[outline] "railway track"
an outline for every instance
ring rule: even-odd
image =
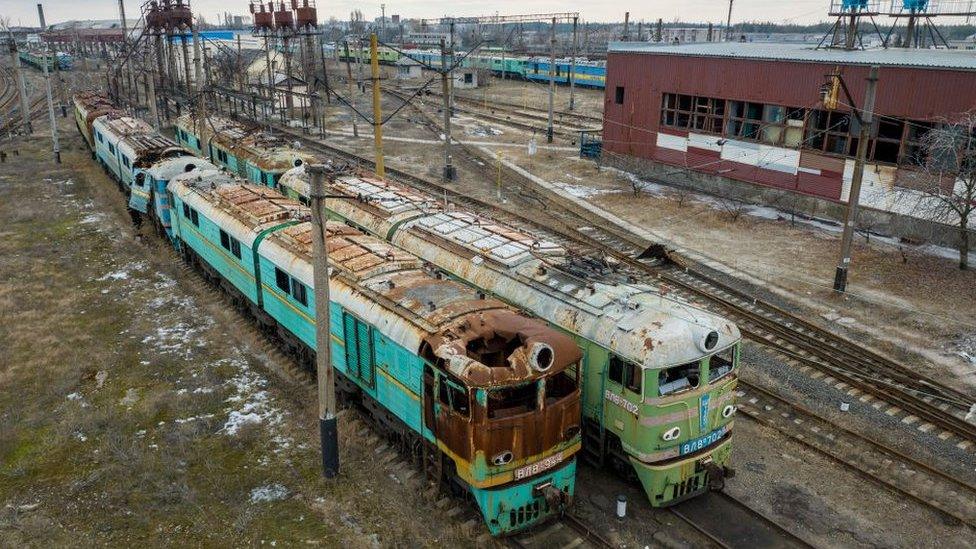
[[[545,132],[548,120],[548,112],[532,107],[524,107],[501,102],[480,100],[455,94],[456,109],[495,121],[500,123],[512,125],[526,129]],[[592,128],[597,125],[602,123],[602,119],[597,119],[563,111],[554,112],[554,133],[575,138],[579,131]],[[469,107],[458,107],[456,103],[463,103]],[[430,95],[441,97],[440,93],[434,92]],[[513,116],[528,120],[528,122],[513,117]],[[497,114],[502,112],[505,116]]]
[[[778,431],[805,447],[904,497],[930,508],[942,515],[976,530],[976,485],[924,463],[886,444],[842,426],[812,411],[794,403],[768,390],[740,379],[738,394],[739,413],[760,424]]]
[[[814,546],[766,515],[724,492],[712,492],[708,496],[691,499],[668,509],[673,515],[699,532],[717,546],[730,549],[745,547],[810,548]]]
[[[567,513],[559,520],[555,521],[529,532],[509,537],[504,539],[510,547],[521,549],[550,548],[557,547],[564,548],[587,547],[606,549],[612,549],[616,546],[596,532],[583,522],[571,514]]]
[[[639,280],[661,285],[737,322],[745,336],[780,353],[788,359],[819,372],[818,377],[854,392],[854,396],[888,404],[887,413],[891,415],[904,412],[909,423],[918,421],[920,430],[939,430],[944,439],[947,433],[960,439],[960,446],[969,448],[976,439],[976,425],[964,418],[976,398],[812,323],[756,295],[731,287],[681,255],[667,252],[662,247],[650,257],[646,257],[656,244],[642,239],[610,223],[595,220],[586,210],[569,199],[540,187],[526,178],[504,174],[507,185],[521,190],[515,195],[522,210],[506,209],[486,198],[478,198],[470,191],[462,193],[446,185],[387,168],[392,178],[436,196],[443,196],[453,202],[502,222],[528,227],[572,250],[609,259],[618,264],[620,271]],[[281,128],[313,149],[369,168],[373,163],[368,159]],[[474,157],[474,166],[491,166],[490,160]],[[458,149],[472,154],[471,148],[459,144]]]

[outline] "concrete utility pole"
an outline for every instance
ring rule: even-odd
[[[277,101],[277,95],[275,87],[275,83],[274,70],[270,53],[272,45],[270,33],[265,29],[265,42],[266,64],[266,68],[268,76],[268,98],[270,107],[272,112],[269,114],[266,106],[265,113],[268,124],[268,130],[271,131],[272,127],[272,119]]]
[[[11,34],[9,45],[9,50],[11,57],[11,63],[14,70],[18,86],[23,129],[28,136],[33,132],[32,128],[26,89],[26,85],[18,53],[16,42]]]
[[[147,102],[149,107],[151,123],[154,129],[158,131],[160,127],[160,122],[155,87],[155,77],[152,60],[152,48],[147,40],[144,47],[146,58],[146,65],[145,69]]]
[[[122,50],[121,54],[123,57],[128,49],[128,32],[124,4],[124,0],[119,0],[120,19],[122,32]],[[134,84],[133,60],[131,56],[125,61],[126,65],[126,76],[128,85],[130,92],[134,92],[135,96],[134,101],[137,105],[139,101],[137,88]]]
[[[578,53],[578,17],[573,17],[573,32],[572,53],[570,65],[569,82],[570,91],[569,110],[573,111],[575,107],[575,89],[576,67],[576,60]]]
[[[442,68],[441,72],[443,105],[444,129],[444,140],[445,144],[444,149],[445,163],[443,173],[443,179],[446,181],[453,181],[455,177],[455,169],[452,164],[451,143],[451,112],[449,82],[450,75],[449,64],[449,52],[446,48],[445,39],[440,39]]]
[[[371,69],[372,87],[373,123],[375,163],[376,167],[375,171],[377,176],[382,179],[385,178],[385,173],[383,153],[382,118],[380,76],[378,60],[378,41],[376,33],[371,33],[370,38]]]
[[[734,0],[729,0],[729,7],[727,20],[726,35],[726,41],[732,41],[732,29],[731,22],[733,6]]]
[[[196,116],[202,119],[206,117],[205,101],[203,97],[203,75],[201,53],[200,35],[198,30],[194,27],[193,31],[194,75],[194,96],[192,99],[196,109]]]
[[[326,478],[335,478],[339,472],[339,461],[335,385],[335,376],[331,360],[330,307],[328,252],[326,236],[325,186],[324,181],[326,170],[324,165],[307,165],[306,170],[310,179],[313,220],[313,293],[315,301],[316,353],[317,386],[318,392],[320,437],[321,444],[323,473]]]
[[[554,131],[554,105],[555,83],[555,54],[556,40],[555,36],[556,20],[555,16],[552,20],[552,24],[550,32],[550,59],[548,76],[549,76],[548,120],[547,127],[547,143],[552,143]]]
[[[353,83],[350,52],[348,40],[344,40],[344,52],[346,60],[347,76],[347,86],[349,101],[355,101],[355,98],[353,90]],[[357,113],[353,112],[351,119],[352,119],[353,131],[354,137],[358,137]]]
[[[846,292],[848,273],[851,261],[851,252],[853,236],[855,230],[859,200],[869,142],[874,122],[874,112],[879,66],[871,66],[869,73],[863,106],[861,113],[858,147],[849,195],[842,238],[840,261],[836,269],[834,284],[834,290],[838,292]]]
[[[42,63],[45,82],[46,95],[52,138],[52,149],[56,164],[61,164],[59,140],[59,135],[52,94],[52,90],[48,65],[52,58],[49,53],[46,47],[44,50]],[[43,30],[46,27],[42,4],[37,4],[40,25]],[[53,55],[53,62],[58,62],[57,57]]]

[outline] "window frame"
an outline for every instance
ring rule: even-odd
[[[291,277],[291,284],[292,292],[291,294],[294,299],[303,306],[308,307],[308,289],[305,284],[293,277]]]
[[[614,92],[614,104],[619,105],[623,105],[626,99],[626,90],[625,86],[616,86]]]
[[[275,284],[278,289],[287,295],[291,294],[291,277],[288,273],[276,266],[274,266],[275,271]]]

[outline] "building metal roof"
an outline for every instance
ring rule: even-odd
[[[744,43],[735,42],[701,43],[678,45],[667,45],[655,43],[611,42],[608,48],[608,53],[644,53],[662,55],[779,61],[790,61],[816,63],[835,63],[851,65],[873,65],[968,71],[976,71],[976,52],[963,50],[876,49],[858,50],[818,49],[810,45],[800,44]]]

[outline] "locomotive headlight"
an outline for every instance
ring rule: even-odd
[[[662,434],[663,440],[668,441],[672,441],[678,439],[681,433],[680,427],[676,426],[669,429]]]
[[[503,451],[495,455],[491,458],[492,464],[498,466],[505,465],[509,463],[513,460],[513,455],[511,451]]]
[[[727,419],[733,415],[738,409],[733,405],[729,404],[724,407],[722,411],[722,417]]]

